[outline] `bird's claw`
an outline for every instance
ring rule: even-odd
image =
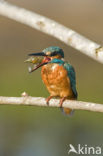
[[[49,107],[49,102],[52,97],[53,96],[49,96],[46,100],[46,103]]]
[[[62,105],[66,98],[67,97],[64,97],[60,100],[59,107],[62,108]]]

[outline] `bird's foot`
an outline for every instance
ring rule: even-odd
[[[59,105],[61,109],[62,107],[63,102],[66,100],[66,97],[65,97],[61,98]]]
[[[49,103],[50,99],[54,96],[49,96],[46,100],[47,105],[49,106]]]

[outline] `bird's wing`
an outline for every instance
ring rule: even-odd
[[[69,77],[72,90],[76,98],[77,98],[78,94],[77,95],[76,84],[76,78],[75,71],[72,65],[66,62],[64,64],[64,68],[66,69],[68,73],[68,77]]]

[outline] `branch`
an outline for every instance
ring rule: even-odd
[[[47,106],[45,98],[39,97],[35,97],[27,96],[27,95],[23,97],[6,97],[0,96],[0,105],[5,105],[3,104],[10,105],[25,105],[40,106]],[[87,102],[78,101],[72,100],[65,100],[63,104],[63,107],[74,109],[81,110],[85,110],[97,112],[103,112],[103,106],[102,104],[98,104]],[[49,107],[59,107],[59,104],[60,100],[58,99],[51,99],[49,105]]]
[[[40,15],[22,8],[16,6],[6,2],[2,0],[0,0],[0,14],[9,18],[27,25],[31,27],[41,31],[54,37],[60,40],[66,44],[73,47],[74,48],[78,50],[84,54],[85,54],[92,58],[101,63],[103,63],[103,47],[100,45],[88,39],[74,31],[73,30],[66,27],[52,20]]]

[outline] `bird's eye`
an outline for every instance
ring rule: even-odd
[[[56,56],[57,54],[56,50],[55,52],[51,53],[50,57],[51,56]]]

